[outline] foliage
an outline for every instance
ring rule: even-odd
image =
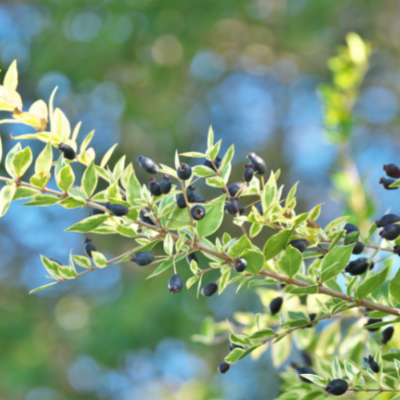
[[[210,271],[219,271],[218,296],[230,285],[256,291],[266,309],[264,314],[235,313],[234,322],[214,324],[208,317],[200,333],[192,338],[196,341],[209,344],[225,339],[237,346],[224,359],[232,365],[248,356],[257,359],[271,343],[273,364],[277,369],[289,358],[292,346],[312,355],[316,375],[304,374],[313,384],[303,382],[290,371],[283,375],[287,390],[282,399],[316,399],[325,397],[323,390],[331,379],[347,379],[351,391],[397,392],[398,387],[400,356],[387,345],[379,346],[376,337],[371,337],[359,316],[370,311],[369,318],[385,318],[368,329],[399,323],[398,296],[399,274],[390,274],[390,265],[379,266],[376,260],[374,269],[352,278],[344,274],[352,254],[354,238],[344,230],[347,217],[339,217],[322,229],[317,222],[321,209],[321,204],[304,213],[296,213],[296,184],[283,199],[283,185],[278,184],[280,171],[270,171],[268,179],[256,174],[247,186],[242,184],[236,195],[241,199],[250,197],[252,202],[246,206],[246,213],[227,217],[244,231],[240,238],[219,230],[226,214],[223,209],[232,202],[229,193],[234,145],[223,155],[219,168],[214,162],[219,154],[221,141],[215,141],[213,129],[209,130],[206,151],[175,154],[175,168],[161,163],[158,172],[174,178],[176,182],[169,193],[155,196],[136,177],[135,166],[123,156],[112,167],[109,162],[114,147],[96,164],[96,152],[90,145],[94,132],[90,132],[78,147],[79,124],[73,129],[64,113],[53,105],[55,89],[48,104],[39,99],[24,113],[21,98],[17,91],[18,81],[17,66],[15,62],[9,67],[0,90],[0,110],[11,112],[11,117],[0,122],[24,123],[37,131],[11,138],[21,140],[39,140],[45,143],[43,150],[35,159],[30,148],[17,143],[3,159],[9,177],[0,177],[5,184],[0,193],[0,212],[3,217],[13,200],[26,199],[25,206],[51,206],[57,204],[67,209],[90,207],[103,212],[73,223],[67,230],[86,234],[121,235],[133,239],[138,246],[110,260],[100,251],[92,251],[92,259],[71,252],[68,265],[62,265],[42,254],[41,259],[51,282],[31,292],[36,292],[119,262],[126,262],[138,251],[149,251],[161,241],[166,253],[152,264],[159,264],[148,277],[153,277],[172,270],[192,252],[200,252],[210,260],[210,268],[201,269],[194,260],[189,265],[192,275],[186,282],[186,288],[196,286],[198,294]],[[335,77],[333,85],[320,88],[326,107],[325,112],[328,138],[341,146],[346,143],[354,126],[352,108],[368,64],[369,47],[357,36],[351,33],[348,38],[348,47],[341,50],[339,56],[329,61]],[[224,194],[204,203],[205,217],[198,221],[193,220],[190,210],[196,203],[187,197],[191,186],[201,179],[210,187],[224,189]],[[375,250],[385,251],[394,256],[392,244],[386,241],[378,244],[374,223],[360,240],[375,257]],[[214,169],[201,165],[195,166],[191,177],[186,182],[179,179],[176,172],[182,161],[206,159]],[[62,144],[70,146],[77,155],[71,159],[65,158],[63,153],[54,161],[52,148],[58,148]],[[361,364],[364,353],[373,354],[380,368],[380,373],[375,373]],[[127,207],[128,211],[124,216],[113,215],[106,206],[109,202]],[[276,314],[268,311],[272,300],[283,296],[283,310]],[[253,237],[262,237],[269,227],[274,233],[260,247],[254,243]],[[307,251],[300,251],[289,243],[300,238],[308,242]],[[233,261],[238,258],[245,260],[247,269],[239,273],[233,269]],[[79,183],[74,166],[81,163],[86,169]],[[176,197],[183,193],[187,207],[179,208],[176,204]],[[344,320],[357,319],[343,334]],[[48,188],[52,175],[59,190]],[[33,164],[35,169],[28,182],[24,179]],[[98,190],[100,179],[106,184],[106,189]],[[308,329],[320,324],[323,329]],[[354,197],[353,190],[346,194]]]

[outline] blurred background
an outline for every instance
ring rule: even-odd
[[[359,122],[350,142],[352,158],[372,199],[367,216],[374,220],[395,204],[396,192],[381,190],[382,164],[397,161],[399,151],[400,41],[400,1],[377,2],[372,0],[335,1],[303,0],[180,1],[174,0],[48,0],[38,1],[4,0],[0,4],[0,66],[3,71],[17,58],[24,109],[40,97],[47,102],[54,87],[59,87],[54,104],[62,108],[73,125],[82,120],[81,139],[92,129],[97,130],[92,143],[98,158],[115,143],[119,143],[111,162],[126,154],[137,169],[136,157],[141,154],[172,166],[174,151],[204,151],[208,127],[212,124],[217,140],[223,138],[223,152],[234,142],[236,149],[232,179],[240,181],[246,153],[254,150],[266,160],[269,169],[282,169],[281,181],[287,190],[299,180],[299,213],[323,202],[321,225],[345,212],[332,183],[332,174],[341,162],[338,147],[325,141],[321,102],[316,92],[318,85],[331,79],[327,61],[345,41],[346,33],[353,31],[372,44],[371,64],[355,108]],[[263,312],[263,305],[251,291],[236,292],[231,287],[219,297],[196,299],[195,288],[172,297],[167,290],[168,275],[145,281],[148,272],[125,263],[88,274],[78,280],[29,296],[28,291],[47,282],[39,253],[65,262],[72,248],[75,254],[82,254],[83,235],[63,231],[87,214],[87,210],[65,210],[60,207],[24,208],[14,203],[0,225],[0,398],[12,400],[172,399],[211,400],[274,399],[279,394],[279,378],[267,352],[256,362],[247,359],[234,366],[226,375],[216,374],[216,367],[227,353],[227,343],[209,347],[190,341],[206,317],[212,314],[217,322],[231,317],[234,311]],[[111,236],[92,237],[97,248],[111,258],[133,247],[131,239]],[[26,126],[0,125],[5,152],[15,144],[6,135],[27,132]],[[238,237],[242,231],[227,221],[223,227]],[[218,193],[199,185],[198,190],[206,199]],[[43,147],[43,143],[29,142],[36,156]],[[177,268],[184,277],[189,276],[185,262]],[[149,178],[138,171],[143,183]]]

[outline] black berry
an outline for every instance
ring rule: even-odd
[[[253,164],[254,171],[259,175],[264,175],[266,171],[266,166],[264,161],[261,157],[257,156],[254,152],[250,153],[249,153],[247,157],[249,160],[251,164]]]
[[[86,238],[84,242],[84,251],[85,253],[88,257],[92,258],[92,251],[96,251],[96,249],[92,242],[92,240],[88,238]]]
[[[278,297],[274,299],[273,299],[269,305],[269,309],[272,316],[273,315],[277,314],[280,310],[282,306],[283,302],[283,298],[282,297]]]
[[[172,185],[169,175],[165,174],[162,178],[163,178],[160,184],[160,190],[162,194],[167,194],[171,191]]]
[[[65,159],[72,160],[74,160],[76,157],[76,153],[74,149],[70,146],[63,143],[61,143],[58,145],[58,149],[63,153]]]
[[[333,395],[338,396],[339,396],[345,393],[348,389],[348,385],[346,381],[342,379],[336,379],[332,381],[331,381],[325,389],[326,392]]]
[[[150,225],[155,226],[155,224],[151,218],[145,215],[148,211],[147,210],[145,211],[141,210],[140,213],[140,219],[141,221]]]
[[[364,250],[364,244],[361,242],[357,241],[355,245],[354,246],[352,253],[353,254],[357,255],[361,254]]]
[[[186,203],[185,198],[183,193],[181,193],[176,196],[176,203],[178,207],[182,209],[186,207]]]
[[[140,155],[137,160],[138,160],[140,165],[142,169],[148,173],[152,174],[156,174],[159,168],[157,164],[151,159]]]
[[[381,177],[379,183],[383,185],[383,187],[387,190],[396,190],[399,188],[397,187],[389,187],[397,180],[392,179],[389,179]]]
[[[301,355],[302,355],[304,362],[307,366],[312,366],[313,364],[313,362],[311,356],[306,353],[302,353]]]
[[[224,209],[227,214],[231,215],[236,216],[236,214],[233,214],[230,207],[230,202],[229,204],[225,204]],[[239,205],[239,214],[242,215],[244,214],[245,210],[244,205],[243,207],[240,203]]]
[[[154,261],[154,256],[152,253],[145,251],[140,251],[136,253],[131,255],[130,260],[131,261],[135,263],[139,266],[146,266],[150,264]]]
[[[387,344],[387,343],[392,337],[394,332],[394,328],[393,326],[389,326],[384,330],[382,331],[381,336],[381,343],[383,344]]]
[[[345,272],[348,272],[350,275],[355,276],[363,274],[368,268],[371,269],[374,267],[374,263],[369,260],[368,258],[362,257],[350,262],[345,269]]]
[[[377,319],[369,318],[366,323],[365,326],[367,326],[377,323],[382,322],[382,319]],[[367,330],[371,332],[374,332],[380,329],[378,328],[367,328]]]
[[[384,227],[384,229],[378,234],[384,239],[385,239],[389,241],[397,239],[397,238],[400,234],[400,225],[394,224],[392,225],[388,225]]]
[[[238,199],[237,197],[231,197],[230,202],[230,210],[233,215],[237,215],[239,213],[240,209]]]
[[[219,168],[221,163],[221,159],[220,157],[216,157],[214,160],[214,166],[210,160],[205,160],[203,164],[204,165],[213,170],[217,172],[218,168]],[[215,164],[215,169],[214,167]]]
[[[200,292],[203,296],[208,297],[209,297],[216,293],[218,289],[218,288],[217,284],[213,283],[209,283],[202,287],[202,288]]]
[[[102,210],[97,209],[93,209],[90,213],[90,216],[105,214],[106,213]]]
[[[310,322],[313,322],[315,319],[317,314],[313,313],[309,314],[308,316],[310,320]],[[310,324],[304,327],[305,328],[310,328],[314,325],[311,323]]]
[[[241,258],[238,258],[234,260],[234,265],[233,263],[234,269],[238,272],[242,272],[246,269],[247,265],[247,261],[245,259]]]
[[[221,363],[218,367],[218,371],[223,374],[227,372],[229,370],[230,366],[231,365],[225,362],[223,363]]]
[[[191,261],[194,260],[198,265],[198,258],[196,252],[191,252],[193,253],[188,254],[186,258],[187,261],[190,266]]]
[[[115,216],[121,217],[127,214],[128,214],[129,210],[125,205],[118,204],[114,204],[110,202],[107,202],[106,204],[106,208]]]
[[[160,184],[156,181],[157,180],[153,177],[149,179],[148,184],[148,188],[150,192],[153,196],[161,196],[162,192],[161,193]]]
[[[238,193],[243,184],[243,182],[235,182],[230,185],[227,187],[229,194],[231,197],[235,197]],[[247,189],[247,185],[244,185],[242,189],[243,190]],[[222,191],[225,193],[226,192],[225,187]]]
[[[195,203],[205,203],[206,201],[202,196],[195,193],[193,193],[191,199],[188,198],[189,201]]]
[[[400,221],[400,216],[398,216],[394,214],[386,214],[380,219],[374,222],[378,228],[386,227],[388,225],[390,225]]]
[[[299,367],[297,364],[293,363],[292,362],[292,367],[296,370],[297,374],[298,374],[301,381],[307,383],[313,383],[313,382],[306,378],[300,375],[304,374],[308,374],[315,375],[317,374],[311,369],[307,367]]]
[[[378,363],[375,361],[373,356],[369,355],[366,359],[365,357],[364,360],[369,366],[374,373],[378,373],[380,370]]]
[[[243,178],[245,182],[249,182],[253,179],[254,173],[254,171],[253,164],[247,164],[247,162],[244,166],[245,168],[243,176]]]
[[[289,244],[290,245],[298,250],[302,253],[307,249],[308,245],[309,244],[307,240],[303,239],[294,239],[296,240],[292,240]]]
[[[385,165],[384,163],[383,168],[384,172],[385,170],[386,175],[392,178],[396,178],[394,179],[400,178],[400,170],[398,166],[394,164],[389,164]]]
[[[183,281],[182,277],[178,274],[174,274],[169,280],[168,285],[169,292],[173,294],[179,293],[183,288]]]
[[[395,244],[393,251],[394,253],[400,256],[400,246],[396,245]]]
[[[199,220],[203,219],[206,214],[206,210],[201,206],[197,205],[191,208],[191,215],[194,220]]]
[[[186,180],[190,178],[192,174],[192,170],[190,166],[186,164],[182,163],[181,163],[179,167],[177,168],[177,172],[178,178],[182,180]]]
[[[257,210],[262,217],[264,213],[262,206],[262,203],[259,203],[256,207]]]
[[[344,226],[344,229],[348,235],[349,234],[355,232],[359,232],[359,228],[356,225],[348,223]]]

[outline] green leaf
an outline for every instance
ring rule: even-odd
[[[232,269],[228,269],[222,274],[218,288],[218,294],[220,295],[225,289],[228,285],[229,280]]]
[[[93,261],[96,266],[100,268],[104,268],[107,267],[107,260],[103,254],[99,252],[96,251],[92,251],[92,255]]]
[[[320,204],[316,206],[309,212],[309,216],[308,219],[316,221],[318,217],[319,217],[322,204]]]
[[[356,291],[358,300],[359,299],[363,299],[364,298],[382,285],[383,285],[386,280],[388,273],[389,269],[385,268],[384,270],[374,275],[367,279],[358,287]]]
[[[187,152],[185,153],[181,153],[180,156],[192,157],[197,158],[204,158],[207,156],[203,153],[197,152]]]
[[[70,124],[68,120],[62,111],[58,108],[56,108],[54,112],[53,118],[51,126],[51,133],[52,131],[54,137],[57,138],[59,143],[67,141],[69,139],[71,132]]]
[[[265,328],[265,329],[260,330],[253,333],[250,337],[250,339],[260,339],[272,336],[275,334],[273,330],[269,328]]]
[[[250,249],[254,248],[253,247],[251,242],[246,235],[242,235],[238,241],[232,245],[228,251],[228,255],[232,258],[235,258],[242,254],[245,250]]]
[[[67,231],[71,231],[84,233],[89,232],[94,229],[98,227],[102,224],[108,219],[108,215],[96,215],[87,218],[75,224],[66,230]]]
[[[100,162],[100,167],[104,168],[107,164],[115,148],[118,144],[114,144],[106,153],[103,157],[101,163]]]
[[[51,176],[50,172],[45,171],[34,175],[30,178],[30,183],[34,186],[39,188],[42,189],[46,186],[51,177]]]
[[[301,320],[295,320],[287,321],[281,324],[280,327],[282,329],[291,329],[296,327],[308,325],[310,321],[308,320],[310,319],[305,319]]]
[[[114,167],[113,172],[113,174],[116,180],[119,180],[124,170],[126,156],[124,155],[125,156],[121,157]]]
[[[18,142],[8,153],[6,157],[5,164],[6,170],[9,175],[14,178],[16,178],[18,177],[14,169],[14,166],[12,161],[14,157],[17,153],[21,151],[21,144]]]
[[[265,256],[266,260],[267,261],[273,258],[281,252],[285,247],[289,239],[292,235],[294,228],[287,230],[283,230],[276,234],[270,237],[265,246],[263,251]]]
[[[247,263],[247,267],[244,273],[248,273],[257,274],[262,270],[265,262],[265,258],[263,254],[255,250],[246,250],[240,254],[240,258],[241,258],[245,259]]]
[[[186,285],[187,289],[191,289],[189,288],[194,285],[199,279],[201,277],[198,275],[194,275],[196,276],[193,276],[186,281]]]
[[[95,132],[93,129],[85,138],[82,143],[80,147],[80,153],[84,153],[90,143],[91,140]]]
[[[141,199],[141,186],[137,178],[136,177],[135,172],[133,171],[128,180],[127,192],[127,196],[126,197],[128,202],[132,205],[134,205],[136,200]]]
[[[347,375],[350,381],[354,383],[354,379],[357,375],[359,372],[359,370],[352,364],[349,361],[345,360],[344,363],[344,367]]]
[[[16,190],[12,200],[16,200],[30,198],[40,193],[37,189],[33,189],[26,187],[17,187]]]
[[[86,202],[82,199],[79,197],[74,196],[70,196],[66,198],[59,201],[58,204],[67,209],[72,209],[80,207],[84,207],[86,204]]]
[[[210,152],[214,145],[214,133],[212,127],[212,126],[209,127],[207,143],[208,151]]]
[[[297,187],[299,182],[296,182],[292,187],[289,192],[285,202],[285,205],[286,207],[289,206],[292,201],[295,197],[296,191],[297,191]]]
[[[170,233],[168,233],[165,238],[164,241],[164,250],[168,255],[172,255],[173,254],[174,246],[174,242],[172,237]]]
[[[72,257],[76,264],[84,268],[91,268],[91,261],[88,257],[76,255],[73,255]]]
[[[40,257],[45,268],[50,275],[52,277],[57,280],[60,280],[62,277],[59,271],[59,267],[60,265],[56,262],[46,257],[41,255]]]
[[[272,362],[274,367],[278,368],[286,361],[289,356],[291,352],[292,347],[292,343],[290,335],[287,335],[277,339],[274,344],[271,349]],[[279,339],[280,339],[280,341],[276,341]]]
[[[192,170],[194,175],[200,177],[206,177],[210,176],[215,175],[215,171],[206,166],[200,165],[194,166]]]
[[[309,374],[301,374],[301,376],[309,380],[315,384],[321,387],[326,387],[328,383],[328,380],[321,377],[317,375]]]
[[[214,176],[216,177],[207,178],[206,180],[206,184],[209,186],[214,187],[221,187],[221,188],[225,186],[225,182],[224,179],[218,176]]]
[[[395,275],[390,282],[389,287],[389,292],[392,297],[398,302],[400,303],[400,269],[398,269]]]
[[[346,246],[333,248],[326,256],[325,256],[321,265],[321,281],[323,282],[328,280],[336,276],[345,269],[350,260],[351,255],[353,250],[354,244]]]
[[[395,324],[400,322],[400,317],[394,319],[393,320],[389,320],[376,323],[366,326],[364,326],[364,329],[371,329],[380,328],[389,325]]]
[[[196,223],[196,228],[199,238],[203,238],[211,235],[218,230],[222,222],[224,214],[224,205],[225,195],[222,195],[211,202],[203,205],[206,211],[206,214],[203,219],[202,219]]]
[[[221,162],[221,164],[219,168],[219,171],[224,171],[226,167],[230,164],[232,159],[233,159],[234,153],[234,145],[231,145],[230,147],[224,156]]]
[[[386,387],[392,390],[396,391],[398,388],[398,380],[388,375],[384,374],[382,374],[382,384]]]
[[[232,364],[241,359],[242,354],[243,356],[244,350],[242,349],[236,348],[232,350],[225,359],[226,362]]]
[[[125,225],[120,225],[117,227],[117,231],[122,235],[124,236],[134,238],[132,237],[137,237],[137,233],[135,229],[132,226],[132,224],[127,224]]]
[[[59,282],[53,282],[49,284],[47,284],[45,285],[34,289],[29,292],[29,294],[33,294],[34,293],[45,289],[58,283]]]
[[[314,284],[316,285],[312,285],[304,287],[295,288],[291,290],[291,293],[294,294],[298,295],[309,294],[314,294],[318,293],[318,284]]]
[[[229,341],[237,345],[243,346],[247,346],[251,344],[251,341],[250,341],[248,336],[243,334],[239,334],[231,333],[229,337]]]
[[[49,172],[50,172],[52,164],[53,158],[52,147],[50,142],[49,142],[40,154],[37,159],[35,163],[35,171],[37,174],[44,171]]]
[[[56,176],[57,185],[63,192],[67,193],[72,186],[75,180],[75,176],[70,164],[68,164],[63,168],[62,168]]]
[[[210,152],[210,158],[212,161],[217,157],[220,150],[220,148],[222,140],[219,140],[213,147]]]
[[[22,177],[27,170],[31,164],[33,158],[31,150],[28,146],[25,149],[16,153],[12,160],[13,168],[17,177],[19,178]]]
[[[166,223],[167,228],[172,230],[176,230],[184,228],[190,226],[190,220],[188,212],[186,208],[182,209],[176,206],[173,210],[171,214],[170,214]]]
[[[9,208],[16,191],[16,186],[6,185],[1,189],[0,194],[0,217],[4,216]]]
[[[274,173],[271,171],[270,177],[263,191],[262,197],[263,209],[264,211],[269,209],[270,206],[276,202],[277,192],[277,186]]]
[[[59,198],[55,196],[49,195],[42,195],[40,194],[35,196],[28,202],[21,205],[28,206],[50,206],[56,204],[59,200]]]
[[[278,266],[282,271],[285,275],[291,278],[295,276],[299,271],[301,267],[303,259],[301,252],[289,245],[278,263]]]
[[[81,185],[88,199],[90,199],[94,192],[96,188],[98,180],[95,167],[94,165],[94,161],[92,161],[84,172]]]
[[[335,357],[333,362],[332,365],[332,376],[336,379],[340,379],[342,378],[342,374],[340,364],[338,358],[339,357]]]

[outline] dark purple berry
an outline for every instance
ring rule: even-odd
[[[256,207],[257,210],[262,217],[264,213],[263,209],[262,204],[263,203],[259,203]]]
[[[386,175],[392,178],[396,178],[394,179],[400,178],[400,170],[398,166],[394,164],[389,164],[385,165],[384,163],[383,168],[384,172],[385,170]]]
[[[376,226],[379,228],[385,227],[389,225],[393,224],[400,221],[400,216],[398,216],[394,214],[386,214],[379,220],[375,221]]]
[[[361,242],[357,241],[355,245],[354,246],[352,253],[353,254],[357,255],[361,254],[364,250],[364,244]]]
[[[74,149],[70,146],[63,143],[61,143],[58,145],[58,149],[63,153],[65,159],[72,160],[74,160],[76,157],[76,153]]]
[[[182,180],[186,180],[190,178],[192,174],[192,170],[190,166],[186,164],[182,163],[181,163],[179,167],[177,168],[177,172],[178,178]]]
[[[365,357],[364,360],[367,364],[369,364],[370,369],[375,373],[378,373],[380,370],[378,363],[375,361],[373,356],[369,355],[366,359]]]
[[[162,192],[161,193],[160,184],[156,181],[157,180],[153,177],[149,179],[148,184],[148,188],[150,192],[153,196],[161,196]]]
[[[277,314],[280,310],[282,306],[283,302],[283,298],[282,297],[278,297],[274,299],[273,299],[269,305],[269,309],[272,316],[273,315]]]
[[[225,204],[224,209],[227,214],[231,215],[236,216],[236,214],[233,214],[230,207],[230,202],[229,204]],[[244,205],[243,207],[240,203],[239,205],[239,214],[242,215],[244,214],[245,210]]]
[[[221,163],[221,159],[220,157],[216,157],[214,161],[215,167],[214,166],[210,160],[205,160],[203,164],[204,165],[213,170],[217,172],[218,168],[219,168]]]
[[[245,168],[243,176],[243,178],[245,182],[249,182],[253,179],[254,173],[254,171],[253,164],[247,164],[247,162],[244,166]]]
[[[96,249],[92,242],[92,240],[88,238],[86,238],[84,242],[84,251],[87,256],[91,258],[92,258],[92,251],[96,251]]]
[[[243,183],[244,182],[235,182],[230,185],[227,187],[230,196],[233,197],[234,197],[238,194],[239,197],[238,191],[242,188],[242,190],[242,191],[246,189],[247,188],[247,184],[242,187]],[[224,194],[226,191],[225,187],[222,191]]]
[[[147,212],[148,214],[148,210],[143,211],[142,209],[140,212],[140,219],[141,221],[150,225],[155,226],[155,224],[151,218],[145,215]]]
[[[303,328],[310,328],[314,325],[312,323],[315,319],[317,314],[313,313],[309,314],[308,316],[311,323],[308,325]]]
[[[339,396],[345,393],[348,389],[348,384],[345,380],[341,379],[335,379],[329,383],[325,389],[326,392],[333,395],[338,396]]]
[[[176,203],[178,207],[182,209],[186,207],[186,203],[185,198],[183,193],[181,193],[176,196]]]
[[[383,187],[387,190],[396,190],[399,188],[397,187],[391,187],[389,186],[396,182],[396,180],[392,179],[388,179],[381,177],[379,183],[383,185]]]
[[[202,196],[195,193],[193,193],[190,200],[188,197],[188,200],[193,203],[204,203],[206,202],[204,198]]]
[[[233,343],[231,342],[230,341],[228,347],[229,351],[230,351],[234,350],[236,348],[243,349],[244,347]]]
[[[348,272],[350,275],[355,276],[363,274],[368,268],[371,269],[374,267],[374,263],[367,258],[363,257],[350,262],[345,269],[345,272]]]
[[[384,330],[382,331],[381,336],[381,343],[383,344],[387,344],[387,343],[392,337],[394,332],[394,328],[393,326],[389,326]]]
[[[315,375],[317,374],[311,369],[307,367],[299,367],[296,363],[292,363],[291,366],[295,369],[297,374],[298,374],[301,381],[307,383],[313,383],[313,382],[306,378],[300,375],[304,374],[308,374]]]
[[[218,285],[214,283],[209,283],[202,287],[202,288],[200,292],[203,296],[208,297],[209,297],[216,293],[218,289]]]
[[[154,261],[154,256],[152,253],[145,251],[140,251],[131,255],[130,260],[131,261],[135,263],[139,266],[146,266],[150,264]]]
[[[396,245],[395,244],[393,251],[394,253],[400,256],[400,246]]]
[[[358,232],[359,234],[359,229],[356,225],[348,223],[344,226],[344,229],[348,235],[349,234],[354,232]]]
[[[193,253],[188,254],[186,258],[187,261],[190,266],[192,260],[194,260],[198,265],[198,258],[196,252],[191,252]]]
[[[124,205],[118,204],[114,204],[110,202],[107,202],[106,204],[106,208],[115,216],[121,217],[127,215],[129,211],[128,207],[127,207]]]
[[[397,239],[398,236],[399,238],[400,232],[400,225],[396,224],[392,224],[394,225],[388,225],[384,227],[384,228],[379,234],[382,238],[387,240],[389,241]]]
[[[165,174],[162,178],[163,178],[160,184],[160,190],[162,194],[167,194],[171,191],[172,185],[169,175]]]
[[[102,210],[97,209],[93,209],[90,213],[90,216],[105,214],[106,213]]]
[[[235,270],[240,273],[241,272],[242,272],[246,269],[247,265],[247,261],[245,259],[241,258],[238,258],[234,260],[234,264],[233,265]]]
[[[197,221],[203,219],[206,214],[206,210],[201,206],[197,205],[191,208],[191,215],[193,219]]]
[[[229,370],[230,366],[231,365],[225,362],[223,363],[221,363],[218,367],[218,371],[223,374],[227,372]]]
[[[259,175],[264,175],[266,171],[266,166],[264,161],[261,157],[257,156],[254,152],[250,152],[247,157],[253,166],[255,173]]]
[[[308,245],[309,244],[307,240],[303,239],[294,239],[296,240],[292,240],[289,244],[290,245],[298,250],[302,253],[307,249]]]
[[[183,281],[182,277],[178,274],[174,274],[169,280],[168,285],[169,292],[173,294],[179,293],[183,288]]]
[[[156,174],[159,168],[157,164],[151,159],[140,155],[137,160],[138,160],[141,167],[145,172],[152,174]]]
[[[231,197],[230,202],[230,210],[233,215],[237,215],[239,213],[240,209],[238,199],[237,197]]]
[[[366,321],[368,322],[364,325],[367,326],[372,325],[376,323],[382,322],[382,319],[376,319],[370,318]],[[371,332],[374,332],[380,329],[378,328],[367,328],[367,330]]]

